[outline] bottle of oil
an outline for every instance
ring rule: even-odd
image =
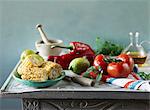
[[[139,65],[140,67],[142,63],[143,64],[144,64],[146,60],[147,56],[147,55],[144,49],[141,44],[145,42],[148,42],[146,41],[142,41],[139,45],[138,40],[139,36],[139,32],[134,33],[130,32],[129,34],[130,38],[130,44],[124,49],[122,53],[125,53],[129,55],[134,59],[134,63]]]

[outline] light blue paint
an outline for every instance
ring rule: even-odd
[[[146,40],[146,39],[150,40],[150,16],[149,12],[150,8],[150,3],[148,3],[148,0],[91,0],[84,1],[86,0],[79,0],[75,1],[75,0],[70,1],[64,0],[51,0],[48,2],[47,0],[41,1],[36,2],[32,0],[25,1],[25,0],[18,1],[12,0],[6,0],[0,3],[0,77],[1,75],[0,87],[4,81],[12,70],[18,61],[20,54],[25,48],[34,49],[34,42],[38,39],[40,39],[39,34],[35,28],[36,23],[40,23],[44,25],[44,29],[49,37],[52,37],[64,40],[66,45],[73,40],[82,41],[88,43],[94,48],[94,42],[96,37],[100,35],[103,39],[110,40],[125,45],[129,43],[128,32],[133,31],[138,31],[141,33],[140,40]],[[17,108],[15,110],[20,109],[20,100],[10,100],[6,99],[1,101],[2,106],[0,106],[1,110],[12,110],[13,108]],[[147,50],[149,49],[149,45],[144,45]]]

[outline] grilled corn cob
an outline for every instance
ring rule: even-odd
[[[35,67],[41,66],[44,62],[44,60],[42,59],[43,58],[38,55],[34,54],[30,55],[28,55],[23,61],[20,65],[17,70],[17,72],[21,75],[30,71],[30,68]]]
[[[20,77],[25,80],[40,81],[44,81],[48,79],[48,78],[51,79],[55,79],[60,76],[62,71],[62,67],[58,64],[53,62],[47,61],[45,61],[38,56],[39,55],[33,54],[28,56],[27,56],[19,66],[17,70],[18,74],[22,76]]]
[[[22,79],[26,80],[39,81],[46,81],[48,78],[47,71],[45,69],[36,67],[30,68],[30,71],[27,73],[22,74],[21,77]]]
[[[55,79],[60,76],[63,69],[62,68],[59,64],[49,61],[45,62],[42,66],[44,67],[44,70],[45,68],[48,73],[49,79]]]

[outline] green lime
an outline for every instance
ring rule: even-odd
[[[21,58],[21,62],[22,61],[26,58],[26,56],[33,54],[35,54],[35,52],[31,50],[27,49],[28,50],[23,51],[20,58]]]
[[[82,57],[83,58],[76,58],[71,61],[69,65],[69,69],[73,71],[75,73],[79,74],[87,70],[87,69],[90,65],[90,63],[87,59]]]

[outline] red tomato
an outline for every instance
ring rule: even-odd
[[[130,71],[132,71],[134,66],[134,61],[131,56],[130,56],[126,54],[119,54],[121,55],[117,56],[117,58],[128,64],[130,68]]]
[[[100,54],[96,56],[94,60],[94,64],[92,65],[97,66],[101,66],[101,67],[105,73],[106,71],[107,73],[107,63],[104,61],[105,57],[103,54]]]
[[[128,77],[128,75],[129,75],[131,71],[130,72],[130,68],[128,64],[124,62],[111,62],[113,63],[109,63],[107,67],[108,76],[109,75],[112,77],[116,77],[114,78],[119,77]]]

